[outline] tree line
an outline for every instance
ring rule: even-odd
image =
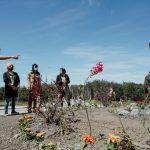
[[[108,99],[109,97],[108,93],[110,92],[110,88],[113,89],[112,95],[111,99],[119,101],[120,99],[127,100],[135,100],[133,101],[139,100],[143,100],[145,97],[144,91],[144,87],[143,84],[139,84],[131,82],[127,82],[119,83],[111,82],[104,80],[96,80],[92,82],[88,82],[85,87],[84,97],[87,99],[102,100],[102,101]],[[71,88],[72,97],[74,98],[78,98],[76,97],[80,96],[82,97],[83,91],[83,85],[71,85],[70,90]]]
[[[145,96],[144,92],[144,88],[143,84],[139,84],[131,82],[127,82],[119,83],[111,82],[104,80],[96,80],[92,82],[89,82],[85,85],[84,96],[86,99],[91,100],[100,100],[102,101],[108,99],[109,95],[108,97],[109,89],[111,88],[113,89],[113,93],[112,100],[116,100],[119,101],[120,99],[127,100],[135,100],[133,101],[139,100],[143,100]],[[69,98],[73,98],[75,99],[83,96],[83,85],[71,85],[70,88],[71,97]],[[19,100],[22,101],[27,101],[28,99],[28,91],[26,87],[25,86],[21,86],[19,92]],[[1,87],[0,90],[0,100],[3,100],[4,98],[4,87]]]

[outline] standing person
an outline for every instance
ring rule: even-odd
[[[19,55],[13,56],[6,56],[0,55],[0,60],[13,59],[19,59]]]
[[[146,75],[144,83],[145,94],[150,94],[150,72]]]
[[[32,69],[28,75],[28,87],[27,87],[29,91],[28,102],[28,113],[31,113],[32,111],[34,112],[36,111],[37,103],[37,99],[40,95],[41,87],[41,78],[40,74],[38,70],[38,66],[37,64],[33,64],[32,67]],[[33,111],[32,108],[32,104],[33,106]]]
[[[63,98],[65,97],[67,101],[68,106],[70,106],[70,94],[69,87],[70,79],[68,75],[67,76],[65,68],[60,68],[60,73],[61,74],[57,75],[56,82],[56,84],[58,88],[59,92],[59,96],[61,103],[62,108],[63,106]]]
[[[15,108],[16,100],[18,96],[18,91],[20,83],[20,79],[17,73],[13,71],[14,69],[14,65],[9,63],[8,65],[7,63],[7,73],[6,71],[3,75],[3,79],[5,84],[5,113],[7,116],[8,112],[9,100],[12,100],[12,112],[10,113],[14,114],[18,114],[19,113],[15,111]]]

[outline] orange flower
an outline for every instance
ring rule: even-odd
[[[31,132],[31,128],[25,128],[25,131],[30,132]]]
[[[24,119],[24,117],[20,117],[19,120],[19,121],[23,121]]]
[[[32,120],[32,116],[28,115],[24,116],[24,119],[27,120],[28,119]]]
[[[25,120],[30,121],[33,119],[29,118]]]
[[[45,132],[40,132],[36,134],[36,137],[40,138],[44,136],[45,134]]]
[[[121,140],[120,136],[115,135],[111,133],[109,134],[109,138],[113,143],[117,143],[121,141]]]
[[[23,116],[19,118],[19,121],[28,120],[26,121],[31,121],[32,120],[32,116],[28,115],[24,116]]]
[[[95,142],[94,138],[88,134],[86,133],[85,135],[84,133],[83,140],[91,144],[94,144]]]

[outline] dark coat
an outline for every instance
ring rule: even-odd
[[[147,75],[146,75],[144,83],[145,93],[147,94],[149,92],[150,88],[150,73]]]
[[[58,76],[57,74],[56,83],[56,84],[60,84],[58,83],[62,82],[62,78],[60,77],[62,77],[60,73]],[[70,82],[70,79],[68,75],[66,74],[65,73],[66,85],[67,87]]]
[[[57,84],[58,91],[61,95],[61,98],[63,98],[63,97],[68,95],[69,93],[69,88],[68,84],[70,83],[70,79],[68,75],[66,73],[65,76],[64,75],[66,81],[65,85],[62,80],[62,76],[60,73],[58,76],[57,74],[56,82],[56,86]]]
[[[18,95],[18,90],[14,91],[10,85],[9,85],[11,82],[10,76],[9,72],[5,72],[3,75],[3,79],[5,84],[5,98],[10,98],[19,96]],[[20,79],[17,73],[15,72],[13,72],[14,76],[14,82],[13,86],[17,87],[20,83]]]

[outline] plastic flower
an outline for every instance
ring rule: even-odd
[[[91,71],[91,76],[95,75],[103,71],[103,63],[102,62],[98,62],[91,70],[90,73]]]
[[[36,134],[36,137],[40,138],[44,136],[45,134],[45,132],[40,132]]]
[[[110,133],[109,135],[109,139],[114,143],[117,143],[121,141],[121,140],[120,136],[118,136],[114,134]]]
[[[83,135],[83,140],[91,144],[94,144],[95,142],[95,141],[93,137],[86,133],[86,134]]]

